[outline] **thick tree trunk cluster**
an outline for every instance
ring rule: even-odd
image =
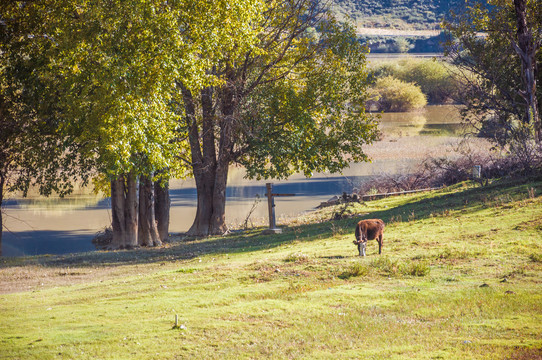
[[[187,89],[183,87],[183,95],[187,125],[189,129],[189,141],[191,149],[193,171],[197,190],[197,206],[196,217],[187,234],[197,236],[222,235],[228,231],[225,220],[226,191],[228,171],[233,150],[233,143],[232,134],[234,123],[234,93],[227,88],[220,93],[220,100],[219,104],[220,114],[216,114],[214,96],[216,94],[213,88],[207,88],[201,91],[200,105],[201,109],[201,130],[196,111],[195,100],[192,93]],[[219,140],[217,144],[216,140],[215,131],[219,131]]]
[[[167,239],[169,228],[169,210],[170,202],[167,188],[155,183],[148,177],[143,175],[138,178],[134,173],[119,176],[111,182],[111,194],[113,239],[110,247],[114,249],[133,248],[139,246],[160,246]]]

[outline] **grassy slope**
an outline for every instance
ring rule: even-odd
[[[361,216],[337,221],[327,221],[337,209],[324,211],[299,219],[281,235],[263,236],[256,231],[222,238],[180,242],[163,249],[4,260],[0,269],[0,282],[7,283],[23,278],[46,284],[24,292],[0,294],[0,358],[42,359],[197,358],[336,358],[394,359],[409,358],[525,359],[542,358],[542,181],[526,183],[496,183],[484,188],[467,183],[435,192],[390,198],[348,207],[345,212],[384,219],[387,223],[382,256],[376,255],[377,243],[370,243],[367,258],[358,258],[353,243],[353,226]],[[171,329],[176,313],[183,329]]]

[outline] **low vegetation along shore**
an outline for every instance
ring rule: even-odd
[[[0,267],[0,359],[94,359],[255,358],[474,359],[542,359],[542,180],[494,181],[486,186],[466,182],[439,190],[323,209],[300,218],[285,226],[283,234],[266,236],[258,229],[228,236],[194,240],[176,239],[162,248],[66,255],[2,259]],[[369,242],[367,258],[359,258],[352,242],[354,225],[361,218],[382,218],[386,223],[383,254],[378,257],[376,242]],[[344,219],[331,220],[339,212]]]

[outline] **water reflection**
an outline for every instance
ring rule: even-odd
[[[39,213],[46,213],[50,211],[54,213],[61,212],[67,212],[73,210],[79,210],[89,208],[108,208],[111,204],[102,197],[104,196],[96,195],[76,195],[62,198],[58,197],[40,197],[18,198],[9,200],[6,205],[15,205],[20,209],[27,209]]]
[[[383,172],[394,173],[411,167],[418,162],[425,152],[434,149],[443,149],[450,140],[461,131],[459,123],[459,112],[454,106],[433,106],[420,113],[383,113],[381,124],[384,140],[367,148],[368,153],[375,160],[371,163],[351,164],[350,168],[344,170],[343,175],[317,174],[310,180],[299,173],[284,181],[273,181],[275,191],[279,193],[296,193],[295,197],[276,198],[276,208],[278,223],[285,217],[291,217],[314,208],[322,202],[345,191],[350,192],[370,177]],[[10,199],[5,206],[5,224],[9,231],[5,231],[2,247],[4,256],[13,256],[49,253],[56,254],[94,250],[91,240],[95,233],[111,224],[110,199],[83,192],[65,199],[32,197],[28,199]],[[234,227],[244,223],[252,207],[256,204],[255,209],[248,224],[267,224],[267,210],[265,181],[246,180],[244,169],[233,167],[230,171],[227,193],[226,222]],[[172,202],[170,232],[175,233],[187,231],[195,217],[196,193],[194,180],[173,180],[170,192]],[[426,138],[421,145],[420,137]]]
[[[460,120],[460,115],[458,107],[449,105],[441,106],[427,106],[424,110],[415,112],[409,112],[387,113],[382,114],[380,129],[385,135],[398,137],[409,136],[452,136],[461,135],[464,130]]]

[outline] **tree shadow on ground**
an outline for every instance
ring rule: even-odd
[[[297,227],[285,227],[282,234],[262,235],[263,228],[252,229],[245,232],[236,232],[227,236],[204,238],[192,238],[186,237],[167,243],[165,247],[149,248],[140,248],[129,250],[103,251],[92,251],[75,253],[51,255],[41,255],[21,257],[8,257],[0,258],[0,268],[34,265],[49,267],[86,267],[117,266],[156,263],[179,260],[188,260],[207,255],[217,254],[229,254],[255,252],[273,248],[296,241],[312,241],[332,232],[329,222]],[[66,241],[74,240],[66,236],[59,236],[59,240]]]

